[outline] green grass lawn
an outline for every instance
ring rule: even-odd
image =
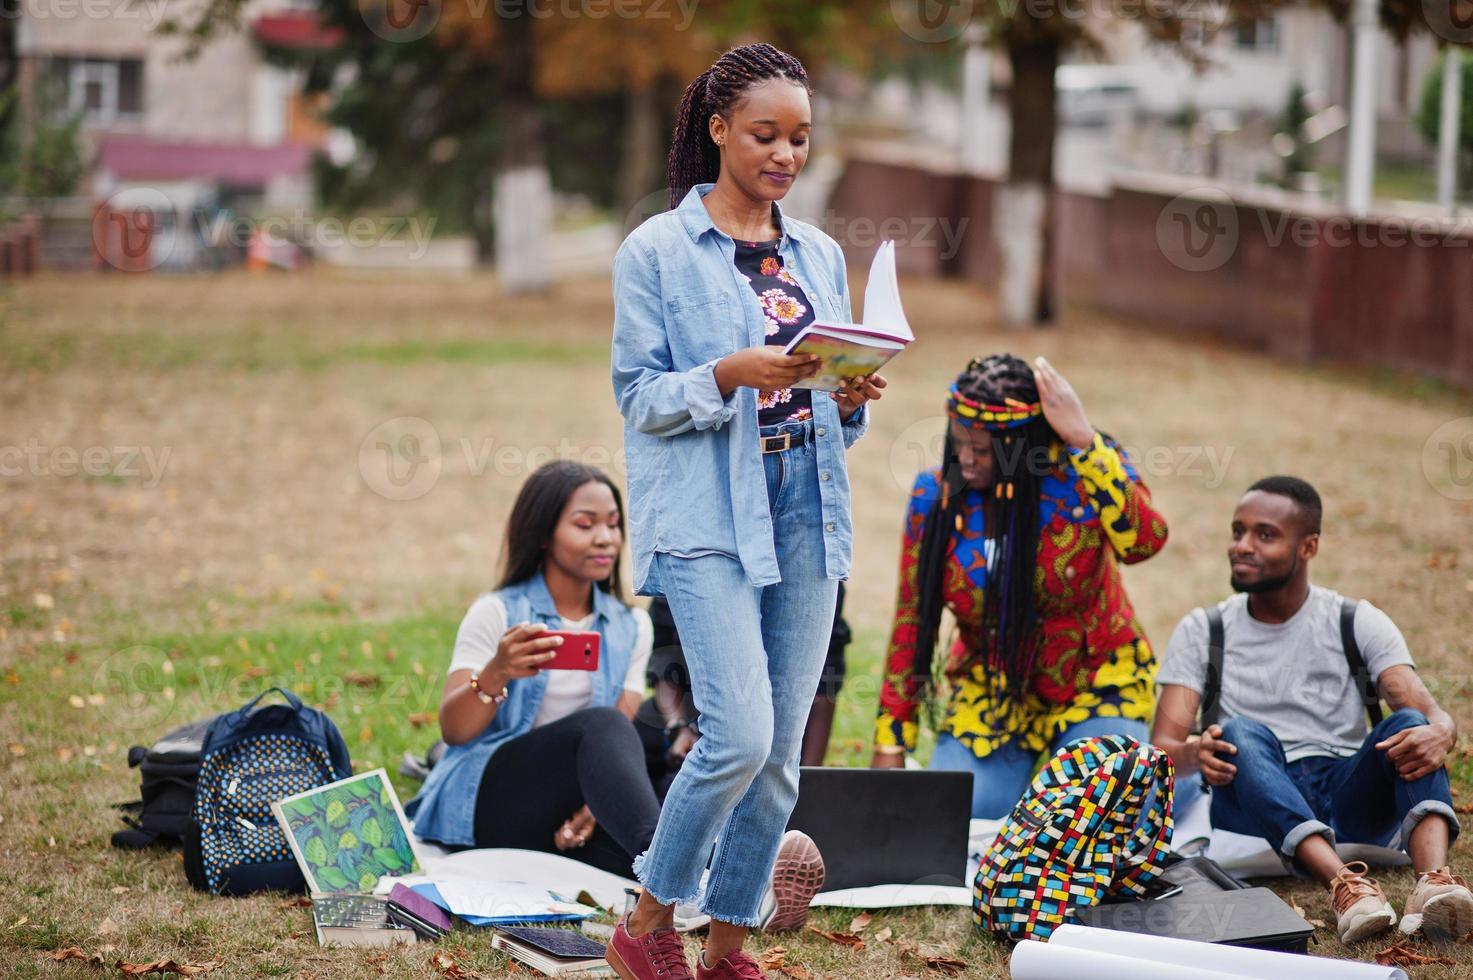
[[[39,460],[0,472],[0,893],[0,976],[88,977],[118,972],[47,955],[72,945],[106,960],[222,962],[210,977],[367,978],[441,976],[436,950],[489,977],[509,972],[483,933],[388,954],[317,947],[308,910],[277,896],[222,900],[189,890],[176,852],[122,853],[107,845],[119,822],[111,806],[138,793],[125,751],[174,725],[233,707],[278,684],[327,709],[345,736],[357,770],[386,767],[404,800],[417,788],[395,772],[404,750],[421,751],[436,738],[434,715],[460,614],[494,580],[502,523],[524,474],[549,454],[572,455],[623,474],[605,356],[611,312],[606,281],[573,282],[542,298],[504,298],[488,276],[446,281],[365,280],[322,271],[298,277],[42,277],[0,290],[0,448],[35,444]],[[1172,534],[1161,556],[1126,571],[1130,595],[1158,650],[1183,612],[1224,593],[1226,518],[1241,488],[1268,471],[1296,471],[1316,481],[1328,504],[1316,580],[1374,601],[1400,623],[1433,689],[1466,730],[1473,722],[1468,637],[1473,634],[1473,504],[1437,491],[1424,473],[1423,446],[1441,424],[1468,415],[1465,396],[1414,380],[1307,369],[1074,312],[1056,330],[1024,335],[997,327],[988,294],[967,284],[906,281],[907,311],[925,341],[896,361],[869,435],[851,451],[857,551],[847,611],[856,633],[828,762],[864,764],[894,593],[901,516],[914,472],[929,459],[946,381],[974,352],[1003,349],[1048,356],[1077,385],[1096,424],[1159,459],[1145,474]],[[968,909],[917,909],[875,913],[858,951],[810,934],[756,938],[814,976],[863,979],[939,976],[926,955],[962,958],[965,978],[1005,977],[1006,950],[973,932]],[[384,497],[368,468],[381,425],[408,417],[432,426],[440,467],[435,485],[413,500]],[[102,474],[65,474],[55,450],[147,448],[167,463],[153,476],[118,464]],[[1471,948],[1418,942],[1418,949],[1455,958],[1457,966],[1417,968],[1417,980],[1469,975]],[[1313,918],[1330,919],[1325,894],[1301,883],[1273,883]],[[1459,752],[1452,773],[1462,800],[1473,800],[1473,761]],[[1321,928],[1317,953],[1368,958],[1386,942],[1345,951]],[[813,922],[828,930],[849,929],[853,913],[816,911]],[[1405,871],[1382,876],[1396,904],[1411,886]],[[1204,469],[1204,449],[1222,462],[1220,473]]]

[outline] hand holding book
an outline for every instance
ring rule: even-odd
[[[900,304],[895,266],[894,243],[888,241],[881,244],[873,260],[865,292],[863,324],[841,323],[818,320],[801,330],[784,349],[789,355],[816,354],[822,361],[819,371],[792,383],[791,387],[837,392],[857,380],[868,378],[915,339]]]
[[[847,421],[865,402],[882,398],[881,390],[888,386],[886,379],[877,374],[852,379],[837,391],[829,395],[839,404],[841,419]]]

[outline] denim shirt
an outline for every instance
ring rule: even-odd
[[[716,553],[739,559],[749,585],[759,587],[780,582],[758,435],[756,390],[742,385],[723,398],[713,375],[717,362],[736,351],[766,344],[765,316],[759,299],[734,266],[735,241],[716,227],[701,200],[714,184],[694,185],[676,209],[650,218],[629,235],[618,250],[613,269],[615,319],[612,343],[612,384],[625,425],[629,523],[635,591],[643,596],[664,594],[650,559],[656,550],[685,558]],[[852,531],[845,451],[868,428],[867,404],[843,423],[836,401],[817,392],[813,404],[827,578],[847,578],[851,563]],[[820,319],[849,323],[851,315],[843,252],[835,241],[814,226],[783,216],[775,203],[774,215],[783,233],[778,247],[784,266],[797,277]]]
[[[484,730],[467,743],[448,746],[419,791],[404,807],[418,837],[452,846],[474,846],[475,812],[482,774],[493,753],[504,743],[531,730],[546,691],[549,675],[544,671],[530,678],[516,679],[507,684],[507,697]],[[637,638],[637,625],[631,608],[597,587],[593,588],[594,628],[602,635],[598,670],[594,673],[592,707],[614,706],[622,690]],[[508,626],[523,622],[543,622],[555,627],[560,617],[540,571],[531,578],[496,592],[505,607]]]

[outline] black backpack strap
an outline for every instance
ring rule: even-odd
[[[1203,608],[1208,622],[1208,662],[1200,710],[1200,726],[1203,731],[1217,722],[1220,714],[1225,639],[1222,614],[1217,605]]]
[[[1340,629],[1343,648],[1351,676],[1373,727],[1381,722],[1384,717],[1378,692],[1361,652],[1355,635],[1354,624],[1358,600],[1343,597],[1340,612]]]

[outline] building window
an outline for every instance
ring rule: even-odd
[[[1277,51],[1279,46],[1278,24],[1274,18],[1239,21],[1234,27],[1233,43],[1237,49],[1242,50],[1269,53]]]
[[[143,79],[143,63],[142,59],[54,58],[50,60],[50,75],[63,94],[62,104],[68,113],[80,113],[85,121],[92,124],[104,125],[142,115],[144,102]]]

